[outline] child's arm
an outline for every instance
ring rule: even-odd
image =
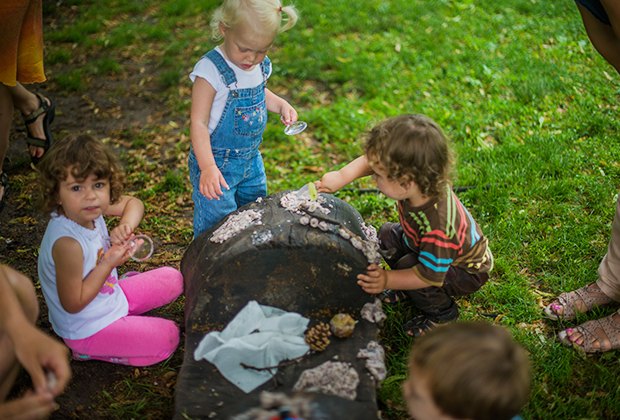
[[[125,195],[123,195],[118,202],[108,207],[105,213],[108,216],[120,216],[121,218],[118,224],[110,233],[110,240],[112,244],[120,244],[129,240],[132,234],[142,220],[144,213],[144,204],[137,198]]]
[[[339,170],[330,172],[324,174],[320,181],[317,181],[317,190],[320,192],[332,193],[337,191],[354,180],[361,177],[371,175],[373,172],[368,163],[366,156],[362,155],[351,162]]]
[[[401,290],[411,290],[430,287],[430,285],[417,276],[415,271],[411,268],[395,270],[385,270],[375,263],[368,266],[366,274],[360,274],[357,276],[358,280],[357,284],[366,292],[370,294],[377,294],[386,289]]]
[[[103,255],[101,259],[93,269],[85,278],[82,277],[83,269],[83,252],[80,244],[75,239],[68,237],[61,237],[54,244],[52,248],[52,255],[56,269],[56,282],[59,299],[64,309],[70,313],[77,313],[83,309],[96,297],[107,278],[115,267],[129,260],[131,249],[129,242],[121,245],[114,245]]]
[[[208,127],[211,109],[216,91],[209,82],[200,77],[196,77],[192,90],[192,99],[190,119],[190,136],[193,148],[200,171],[200,192],[208,199],[217,199],[223,194],[222,188],[230,189],[221,172],[217,166],[211,147],[210,136]]]
[[[282,120],[284,124],[288,125],[298,120],[298,116],[296,110],[285,100],[269,90],[270,89],[265,89],[265,100],[268,111],[280,114]]]

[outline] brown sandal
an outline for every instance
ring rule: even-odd
[[[606,352],[611,350],[620,349],[620,310],[613,314],[603,318],[585,322],[577,327],[564,330],[557,335],[563,344],[580,349],[587,353],[597,353]],[[580,344],[571,338],[575,332],[579,333],[584,341]]]
[[[577,313],[585,313],[593,308],[611,303],[614,301],[602,292],[595,282],[570,292],[566,292],[561,294],[548,305],[543,310],[546,318],[554,320],[572,320],[576,318]],[[561,313],[557,313],[559,309],[563,309]]]

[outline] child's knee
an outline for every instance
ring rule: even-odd
[[[183,291],[184,286],[184,282],[182,273],[178,270],[172,267],[165,266],[157,269],[158,273],[161,277],[165,279],[170,289],[171,294],[175,295],[175,298],[179,296]]]
[[[378,238],[382,248],[384,249],[388,249],[396,247],[398,248],[402,239],[402,227],[397,223],[393,223],[389,222],[383,224],[379,230],[378,234]]]
[[[160,349],[159,353],[163,360],[167,358],[174,353],[178,346],[180,341],[180,330],[177,324],[171,320],[162,319],[158,331],[159,342],[156,346]]]
[[[34,324],[38,318],[39,312],[39,308],[38,301],[33,283],[28,277],[17,271],[7,266],[2,266],[0,269],[7,278],[16,295],[21,306],[28,319]]]

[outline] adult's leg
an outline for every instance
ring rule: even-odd
[[[612,225],[611,238],[608,245],[608,252],[603,258],[598,269],[599,277],[597,281],[572,291],[563,293],[553,300],[543,309],[547,318],[555,320],[561,319],[566,320],[572,320],[580,313],[585,313],[596,307],[620,301],[620,197],[619,197]]]
[[[616,0],[600,0],[610,20],[610,25],[607,25],[598,19],[582,5],[578,4],[578,8],[580,12],[586,31],[591,42],[597,51],[620,73],[620,3]]]
[[[612,226],[611,238],[608,245],[608,251],[601,262],[598,270],[599,278],[596,283],[603,293],[616,302],[620,302],[620,196],[616,205],[616,210]]]
[[[40,105],[39,98],[35,94],[31,92],[18,82],[16,86],[10,87],[12,86],[7,87],[11,96],[15,108],[19,110],[23,116],[28,116],[38,109]],[[43,123],[46,114],[42,113],[31,123],[27,126],[31,135],[36,138],[42,139],[46,138]],[[31,156],[38,157],[42,157],[45,152],[45,148],[29,145],[29,149]],[[42,98],[49,105],[51,105],[51,101],[47,98]]]
[[[2,174],[4,169],[3,165],[9,145],[9,138],[11,126],[12,124],[14,111],[12,98],[9,91],[8,87],[0,83],[0,174]],[[3,186],[0,183],[0,201],[3,199],[5,191]]]
[[[5,266],[0,266],[0,275],[5,277],[8,281],[27,319],[34,325],[38,317],[39,311],[38,303],[34,287],[29,279],[22,274]],[[20,368],[16,358],[12,342],[6,334],[0,331],[0,401],[4,401],[12,386],[16,378]]]
[[[41,0],[19,1],[0,5],[0,49],[2,53],[0,60],[0,82],[3,88],[7,88],[10,94],[13,105],[25,115],[29,115],[39,107],[39,101],[37,97],[26,89],[18,82],[29,83],[38,83],[46,80],[43,67],[42,4]],[[3,125],[5,116],[3,113],[0,124],[0,166],[8,145],[8,136],[13,117],[13,111],[11,108],[7,128]],[[28,126],[32,135],[39,138],[45,138],[43,126],[44,113]],[[42,147],[29,146],[31,156],[41,157],[45,151]],[[2,92],[0,100],[2,108],[1,112],[5,112],[6,92]]]
[[[569,328],[559,333],[560,339],[566,344],[571,344],[581,348],[587,352],[603,352],[620,348],[620,310],[615,313],[600,319],[588,321],[574,328]],[[595,284],[588,287],[597,287],[607,299],[607,303],[612,301],[620,303],[620,197],[616,206],[616,211],[612,225],[612,231],[607,253],[604,257],[599,267],[599,278]]]

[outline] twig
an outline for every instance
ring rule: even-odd
[[[242,362],[239,364],[245,369],[249,369],[257,371],[268,371],[273,374],[275,374],[274,372],[270,372],[274,369],[277,369],[281,367],[284,367],[298,363],[306,356],[310,353],[306,352],[305,354],[297,358],[293,359],[286,359],[282,361],[277,365],[275,366],[259,367],[248,365]]]

